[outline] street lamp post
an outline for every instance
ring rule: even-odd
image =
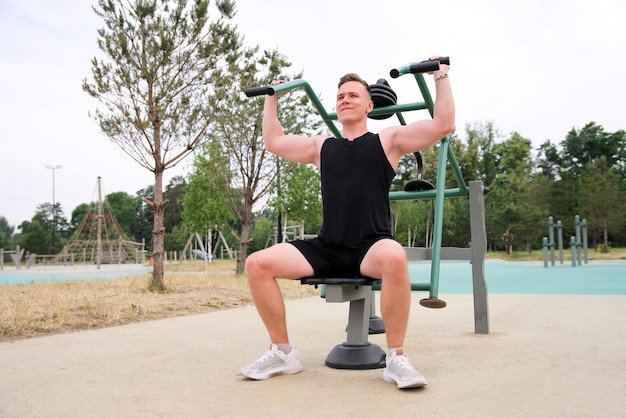
[[[60,165],[46,165],[45,167],[52,170],[52,229],[52,233],[51,252],[52,256],[56,254],[55,243],[56,218],[55,197],[55,171],[63,167]]]

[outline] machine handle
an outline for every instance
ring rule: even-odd
[[[450,61],[449,57],[441,57],[437,60],[425,60],[417,63],[409,64],[403,67],[395,68],[390,71],[390,75],[392,78],[396,78],[403,74],[410,73],[412,74],[429,72],[438,70],[441,64],[450,65]]]
[[[265,86],[261,87],[249,88],[245,90],[245,93],[247,97],[252,97],[266,95],[270,95],[270,96],[274,95],[275,91],[273,87],[271,86]]]

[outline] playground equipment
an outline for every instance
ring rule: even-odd
[[[581,266],[581,248],[582,246],[584,257],[584,264],[588,264],[588,252],[587,223],[586,218],[581,221],[579,215],[575,215],[574,221],[575,227],[575,236],[570,236],[570,243],[572,267]],[[544,267],[548,268],[548,251],[550,254],[550,265],[555,266],[555,255],[554,253],[556,245],[554,241],[554,229],[556,226],[557,232],[560,265],[564,265],[563,248],[562,223],[560,219],[555,224],[552,216],[548,216],[548,222],[549,232],[548,237],[543,237],[542,243],[543,249]]]
[[[223,259],[224,252],[227,254],[229,259],[232,260],[236,258],[236,251],[232,250],[222,233],[217,229],[214,242],[214,235],[212,230],[209,230],[206,237],[206,244],[198,233],[192,233],[186,243],[180,254],[180,263],[188,259],[190,260],[195,258],[209,262],[218,258],[216,254],[221,247]],[[175,262],[178,254],[174,251],[174,260]]]
[[[19,245],[17,245],[15,250],[11,251],[3,250],[5,249],[0,248],[0,271],[4,270],[4,260],[5,254],[8,254],[13,262],[17,270],[21,269],[21,261],[24,254],[24,249],[21,249]]]
[[[282,236],[283,242],[285,241],[297,239],[311,239],[316,237],[318,235],[312,234],[305,234],[303,224],[296,225],[287,225],[283,226],[280,232]],[[279,243],[279,232],[278,227],[273,227],[272,234],[269,234],[265,244],[265,248]]]
[[[98,198],[95,213],[91,210],[84,215],[79,225],[71,238],[60,253],[54,256],[54,263],[72,264],[76,262],[88,262],[96,264],[99,270],[102,264],[145,263],[145,242],[135,242],[124,239],[124,232],[112,211],[107,201],[102,199],[102,178],[97,176],[97,188]]]
[[[390,192],[389,200],[435,200],[435,213],[433,231],[433,243],[431,248],[404,248],[410,261],[431,260],[430,282],[411,284],[412,291],[429,291],[429,297],[421,300],[420,305],[432,308],[443,308],[447,304],[438,298],[440,260],[467,260],[471,261],[474,296],[474,320],[476,333],[489,334],[487,298],[487,289],[484,276],[484,261],[486,250],[486,235],[484,217],[484,194],[488,191],[480,181],[472,181],[466,184],[447,137],[440,140],[436,186],[429,188],[422,181],[401,192]],[[385,367],[385,353],[380,347],[367,341],[370,329],[378,327],[371,322],[380,319],[374,315],[373,290],[380,290],[380,281],[365,277],[342,277],[326,278],[312,277],[301,279],[301,284],[324,285],[322,293],[327,302],[350,302],[347,341],[335,347],[325,361],[328,367],[351,369],[367,369]],[[434,103],[422,73],[438,70],[440,63],[449,64],[449,57],[443,57],[436,61],[424,61],[405,65],[391,70],[389,75],[394,78],[413,73],[423,99],[422,102],[397,104],[397,97],[383,78],[371,86],[374,108],[368,116],[373,119],[396,116],[401,125],[406,125],[402,112],[426,110],[433,116]],[[469,248],[442,247],[443,206],[445,197],[469,197],[471,243]],[[246,96],[272,95],[302,88],[331,132],[338,138],[343,137],[333,121],[337,120],[337,113],[327,113],[307,81],[298,79],[275,85],[246,89]],[[446,169],[449,162],[459,187],[446,190]],[[421,180],[420,164],[422,155],[415,155],[418,162],[418,180]]]
[[[119,223],[115,217],[107,201],[103,201],[101,189],[101,177],[97,177],[97,188],[98,192],[97,213],[91,210],[84,215],[79,225],[71,238],[59,253],[47,255],[33,254],[35,253],[26,254],[25,265],[27,269],[39,264],[56,264],[95,263],[100,270],[101,264],[145,263],[145,242],[135,242],[124,239],[124,233]],[[21,263],[25,251],[18,246],[16,251],[5,251],[0,248],[0,270],[3,270],[4,254],[9,254],[17,270],[21,269]]]

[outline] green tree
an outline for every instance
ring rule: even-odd
[[[545,222],[546,212],[535,204],[531,203],[532,192],[530,187],[533,168],[531,154],[531,141],[514,131],[509,139],[497,144],[493,148],[493,158],[496,176],[490,188],[489,198],[486,203],[486,212],[487,233],[492,249],[503,244],[502,238],[508,230],[516,237],[516,242],[523,242],[527,250],[531,250],[533,241],[537,239]]]
[[[152,248],[153,244],[153,235],[155,217],[154,212],[154,206],[150,204],[150,197],[155,196],[154,186],[150,185],[136,192],[137,196],[141,201],[141,203],[138,209],[136,217],[137,220],[131,232],[136,242],[145,242],[146,248]]]
[[[166,233],[165,248],[166,251],[179,251],[183,249],[188,239],[188,236],[185,232],[182,223],[174,226],[170,232]]]
[[[287,219],[298,223],[302,222],[305,226],[305,233],[316,234],[320,232],[322,221],[322,209],[320,175],[317,167],[295,163],[290,161],[276,161],[280,170],[274,182],[275,186],[274,194],[270,204],[275,214],[284,215]]]
[[[624,196],[622,181],[616,168],[609,168],[607,158],[601,157],[594,162],[586,165],[585,174],[581,181],[581,216],[587,220],[588,229],[595,248],[598,242],[602,242],[604,249],[608,250],[610,231],[618,228],[623,214],[626,209],[626,200]]]
[[[564,236],[568,237],[572,235],[574,231],[571,221],[575,214],[581,214],[581,180],[577,178],[572,170],[561,170],[559,176],[559,180],[550,185],[550,194],[549,215],[553,217],[555,221],[563,220],[563,232]]]
[[[13,249],[12,242],[14,231],[14,227],[8,224],[8,220],[4,216],[0,216],[0,248],[8,250]]]
[[[25,221],[19,226],[22,231],[23,248],[29,251],[39,254],[55,254],[58,250],[64,246],[68,238],[69,225],[64,215],[63,210],[59,202],[55,202],[54,209],[51,203],[46,202],[37,206],[37,210],[30,223]],[[42,239],[39,235],[42,230],[47,236],[45,240],[48,246],[47,250],[42,250],[42,244],[34,241]],[[28,224],[35,222],[37,223],[31,226]],[[31,234],[35,234],[35,238],[31,237]]]
[[[228,155],[222,152],[222,145],[217,141],[204,143],[194,158],[193,169],[189,176],[182,202],[182,217],[185,234],[199,233],[202,237],[210,230],[223,228],[227,224],[235,220],[234,214],[231,208],[230,195],[228,191],[230,187],[230,161]]]
[[[16,244],[26,251],[35,254],[48,254],[50,250],[51,240],[51,235],[45,225],[42,225],[41,216],[35,215],[31,221],[23,221],[19,226],[21,233],[16,236]]]
[[[154,219],[153,240],[154,266],[151,287],[157,290],[163,290],[164,226],[163,172],[192,152],[203,141],[214,118],[214,111],[222,101],[214,82],[221,70],[237,60],[241,45],[241,39],[234,27],[226,22],[235,15],[234,0],[215,0],[218,18],[211,22],[209,16],[209,1],[166,0],[160,1],[130,0],[99,0],[95,12],[104,22],[105,27],[98,31],[98,46],[107,58],[92,60],[92,81],[83,80],[83,89],[103,104],[105,109],[96,111],[94,117],[105,134],[139,164],[155,174],[154,195],[145,202],[153,208]]]
[[[496,127],[493,121],[468,123],[464,126],[467,139],[467,145],[464,150],[459,150],[459,155],[458,159],[461,170],[466,180],[482,180],[484,185],[490,188],[496,177],[496,165],[494,149],[496,141],[503,136]]]
[[[273,220],[263,216],[259,216],[255,221],[254,226],[251,233],[251,242],[249,247],[249,251],[252,252],[265,248],[269,238],[273,233]]]
[[[417,178],[417,165],[415,156],[412,154],[405,154],[400,158],[396,172],[396,176],[394,177],[390,191],[404,191],[404,185],[409,181]]]
[[[125,192],[113,192],[105,196],[105,201],[111,212],[115,217],[127,237],[133,237],[132,231],[137,222],[137,213],[140,207],[141,203],[140,199],[132,196]]]
[[[301,74],[290,76],[284,72],[291,64],[276,51],[266,51],[259,57],[252,51],[241,63],[233,65],[228,75],[228,79],[218,79],[214,81],[225,88],[224,106],[214,126],[212,141],[216,141],[222,147],[221,152],[230,158],[230,187],[226,189],[229,194],[230,207],[239,223],[241,229],[237,235],[239,243],[236,272],[242,274],[250,240],[250,230],[253,220],[253,207],[271,192],[274,179],[281,169],[276,167],[276,161],[264,147],[261,130],[263,99],[249,99],[242,93],[245,89],[269,84],[272,80],[281,79],[300,78]],[[279,99],[281,122],[285,131],[294,134],[310,133],[320,123],[315,121],[313,108],[308,99],[302,92],[295,91]]]
[[[539,146],[536,162],[537,170],[551,183],[555,182],[559,177],[559,173],[563,166],[563,161],[558,149],[557,146],[548,140]]]
[[[427,200],[414,202],[406,201],[393,202],[393,209],[395,216],[395,224],[396,241],[413,246],[431,246],[433,237],[434,207],[435,202]],[[443,211],[444,220],[442,226],[442,246],[467,246],[470,241],[469,212],[468,202],[463,199],[445,199]],[[448,138],[451,150],[460,168],[465,182],[479,178],[478,169],[471,169],[468,164],[477,164],[477,161],[471,161],[466,158],[467,147],[456,134],[450,134]],[[440,146],[438,144],[421,151],[423,164],[422,171],[422,179],[431,181],[435,186],[440,156]],[[392,190],[403,190],[407,181],[418,177],[416,159],[414,155],[410,154],[403,157],[397,171],[397,175],[392,186]],[[446,168],[446,188],[453,188],[460,187],[449,159]]]
[[[502,136],[491,120],[482,122],[466,123],[465,128],[466,141],[461,140],[456,133],[449,135],[450,146],[458,165],[466,185],[469,181],[480,180],[487,187],[492,188],[497,174],[496,169],[496,156],[493,151],[496,141]],[[444,218],[442,234],[442,244],[448,246],[457,246],[466,247],[471,240],[470,231],[469,202],[465,199],[447,199],[444,203]],[[435,180],[440,151],[438,146],[424,150],[424,159],[425,163],[424,178]],[[486,219],[488,238],[490,242],[494,243],[494,235],[489,233],[498,229],[496,226],[497,219],[489,217],[489,201],[493,195],[490,194],[486,201]],[[456,177],[451,164],[447,164],[446,187],[451,188],[459,187]]]
[[[586,167],[591,163],[595,163],[599,159],[603,157],[605,159],[604,163],[609,167],[621,166],[623,168],[626,163],[626,132],[622,130],[612,133],[605,132],[603,127],[591,121],[579,130],[573,128],[567,135],[565,139],[561,144],[563,151],[563,159],[567,161],[569,166],[571,166],[576,177],[582,176]]]
[[[72,233],[78,228],[83,219],[85,215],[91,212],[95,213],[96,211],[94,202],[90,204],[84,203],[80,203],[72,212],[70,222],[70,229]]]
[[[176,226],[179,226],[182,222],[182,205],[184,193],[186,185],[186,181],[184,177],[179,175],[172,178],[166,187],[164,193],[164,198],[167,202],[168,208],[164,215],[164,227],[166,233],[171,233]]]
[[[182,219],[183,205],[183,200],[187,184],[186,179],[182,176],[178,175],[173,177],[165,188],[164,194],[164,198],[168,205],[164,215],[165,240],[165,251],[180,251],[184,246],[188,238],[184,228]]]
[[[432,245],[433,210],[434,201],[417,200],[415,201],[396,201],[392,203],[392,210],[394,214],[394,223],[395,239],[403,245],[428,247]],[[444,219],[447,215],[444,207]]]

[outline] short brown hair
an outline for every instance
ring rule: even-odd
[[[355,81],[360,83],[365,87],[367,91],[371,98],[371,90],[368,83],[359,76],[358,74],[354,73],[348,73],[341,77],[339,81],[338,88],[339,88],[344,84],[351,81]]]

